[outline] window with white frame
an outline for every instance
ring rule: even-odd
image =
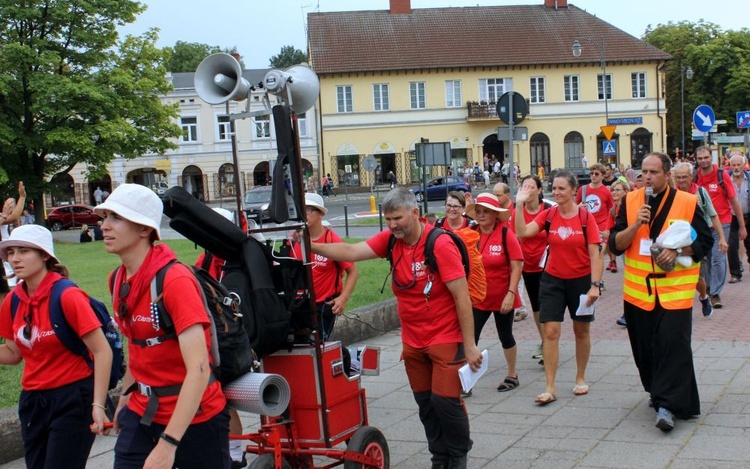
[[[533,103],[537,104],[546,102],[545,79],[544,77],[530,77],[530,103]]]
[[[631,74],[631,80],[632,98],[646,98],[646,72],[637,72]]]
[[[197,121],[197,117],[181,117],[182,137],[182,142],[198,142],[197,130],[198,131]]]
[[[343,86],[337,86],[337,112],[342,113],[349,113],[353,112],[352,97],[352,85],[345,85]]]
[[[411,109],[426,109],[425,82],[411,82],[410,85],[410,105]]]
[[[453,108],[462,107],[462,97],[461,80],[447,80],[445,83],[446,107]]]
[[[306,113],[302,113],[297,115],[297,120],[298,124],[299,134],[302,137],[308,136],[308,125],[306,117]]]
[[[605,100],[605,76],[602,74],[597,75],[598,99],[600,100]],[[606,78],[606,99],[611,101],[612,97],[612,75],[607,73]]]
[[[504,93],[512,90],[512,79],[508,78],[493,78],[489,79],[479,79],[479,96],[480,102],[496,102]]]
[[[270,138],[270,116],[266,115],[261,116],[256,116],[254,120],[255,126],[255,137],[261,139]]]
[[[385,111],[389,110],[389,84],[373,84],[373,93],[374,111]]]
[[[579,101],[579,75],[565,75],[564,78],[564,102],[575,102]]]
[[[231,131],[230,120],[229,116],[223,115],[218,115],[217,118],[217,139],[220,141],[226,141],[231,139]]]

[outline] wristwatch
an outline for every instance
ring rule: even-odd
[[[679,256],[682,254],[682,248],[676,248],[675,251],[678,257]]]
[[[599,281],[592,281],[591,284],[593,286],[597,286],[595,287],[602,288],[603,286],[603,282]]]

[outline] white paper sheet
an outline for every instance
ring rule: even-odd
[[[485,374],[488,369],[489,365],[488,350],[482,350],[482,363],[480,367],[477,371],[472,371],[468,363],[459,369],[459,376],[464,393],[470,391],[481,377]]]
[[[579,306],[576,312],[576,316],[584,316],[593,315],[595,311],[595,307],[598,299],[593,302],[590,306],[586,306],[588,299],[588,295],[584,294],[580,295]]]

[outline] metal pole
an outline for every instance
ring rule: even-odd
[[[238,157],[238,148],[236,136],[236,128],[235,121],[230,114],[229,101],[226,101],[226,112],[229,117],[230,115],[230,123],[231,143],[235,182],[235,195],[237,208],[236,217],[236,222],[240,227],[240,216],[244,216],[242,204],[242,194],[240,180],[240,173]],[[224,199],[220,196],[220,200]],[[262,219],[261,215],[258,219]]]
[[[686,156],[685,137],[685,127],[684,104],[684,66],[680,65],[681,85],[681,136],[682,154]]]
[[[609,126],[608,99],[608,89],[609,81],[607,77],[606,68],[605,36],[601,36],[601,65],[603,72],[603,91],[605,106],[605,125]],[[618,148],[616,158],[616,164],[618,163],[619,155],[619,150]],[[602,155],[603,159],[607,159],[605,155]]]
[[[350,238],[349,231],[349,227],[348,210],[348,206],[344,204],[344,208],[345,228],[345,234],[346,238]]]
[[[514,156],[514,108],[513,104],[514,98],[514,91],[510,90],[509,93],[509,120],[508,124],[509,128],[509,174],[508,185],[511,196],[513,195],[514,175],[515,171]]]

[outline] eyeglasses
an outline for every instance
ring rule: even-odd
[[[126,302],[127,297],[130,291],[130,284],[124,281],[120,286],[118,295],[120,302],[118,309],[118,314],[120,318],[124,318],[128,314],[128,310]]]
[[[591,172],[590,175],[595,176],[600,176],[603,174],[599,172]]]
[[[29,305],[27,313],[24,317],[25,325],[22,331],[23,337],[27,340],[31,339],[32,324],[31,326],[32,313],[32,309],[30,305]]]
[[[390,275],[392,279],[392,284],[396,289],[401,290],[407,290],[412,288],[416,285],[417,277],[417,272],[416,268],[414,264],[412,266],[412,270],[413,276],[411,280],[412,281],[405,285],[397,281],[394,273],[398,264],[403,257],[400,257],[396,262],[389,272],[388,275]],[[384,280],[383,288],[381,288],[381,294],[383,291],[385,286],[385,282],[387,279],[387,275],[385,281]]]
[[[446,204],[445,206],[447,210],[460,210],[462,207],[459,205],[450,204]]]
[[[318,211],[316,208],[312,207],[306,207],[306,213],[311,214],[309,213],[314,213]]]

